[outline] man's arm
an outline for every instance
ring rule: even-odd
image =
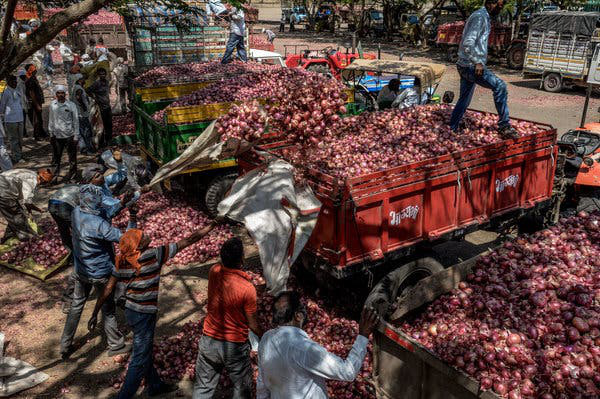
[[[197,242],[206,235],[214,228],[216,224],[215,222],[211,222],[210,224],[202,229],[197,230],[193,232],[189,237],[184,238],[177,242],[177,252],[181,251]]]
[[[308,341],[300,348],[296,348],[292,353],[293,360],[302,368],[315,375],[328,379],[344,381],[353,381],[356,377],[362,366],[367,351],[368,337],[377,324],[378,320],[375,312],[365,309],[362,313],[359,325],[359,334],[356,338],[351,350],[346,359],[341,358],[328,352],[325,348],[313,341]]]
[[[92,314],[88,322],[88,330],[91,331],[94,329],[97,323],[97,315],[106,300],[111,296],[117,281],[117,279],[113,274],[109,280],[103,291],[97,300]]]
[[[102,239],[106,241],[118,243],[122,235],[121,231],[117,228],[113,226],[103,219],[98,228],[98,238]]]
[[[259,339],[262,338],[263,333],[264,333],[261,327],[259,326],[257,316],[257,312],[250,313],[246,312],[246,317],[248,321],[248,325],[251,331],[255,333],[259,338]]]

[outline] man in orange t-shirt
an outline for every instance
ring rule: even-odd
[[[232,238],[223,244],[220,254],[222,264],[218,264],[212,267],[209,273],[208,292],[208,312],[204,322],[203,335],[199,341],[199,348],[196,366],[196,379],[194,384],[193,399],[207,399],[212,398],[219,381],[222,370],[225,369],[233,384],[233,399],[251,398],[252,388],[252,370],[250,360],[250,345],[248,341],[249,328],[260,338],[263,333],[257,322],[257,297],[256,290],[247,274],[241,270],[244,254],[242,241],[238,238]]]

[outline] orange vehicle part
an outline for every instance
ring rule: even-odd
[[[582,186],[591,186],[600,187],[600,149],[597,149],[594,153],[585,157],[584,160],[588,158],[592,160],[589,165],[584,162],[582,162],[578,173],[575,180],[575,184]],[[575,129],[578,130],[600,134],[600,123],[590,123],[581,128]]]
[[[361,58],[360,54],[356,53],[346,53],[339,51],[337,51],[324,56],[323,51],[308,50],[300,54],[292,54],[286,57],[285,63],[287,67],[292,68],[298,67],[309,70],[314,70],[319,72],[323,72],[326,70],[339,80],[341,79],[341,70],[348,66],[356,59]],[[364,53],[362,56],[363,59],[376,59],[376,54]]]

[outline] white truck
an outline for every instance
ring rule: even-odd
[[[535,14],[532,19],[530,27],[523,70],[523,76],[536,76],[541,77],[540,87],[549,92],[560,92],[563,88],[577,85],[584,86],[590,73],[590,64],[598,43],[600,43],[600,13],[589,12],[552,11]]]

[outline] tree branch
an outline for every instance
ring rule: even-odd
[[[3,45],[5,43],[10,31],[14,17],[14,13],[17,5],[17,0],[8,0],[4,17],[2,21],[2,26],[0,30],[0,41]]]
[[[58,35],[62,30],[96,12],[101,8],[111,2],[111,0],[84,0],[74,4],[62,11],[57,13],[51,17],[25,39],[14,38],[7,42],[3,42],[0,51],[0,58],[6,60],[0,66],[0,79],[4,78],[13,71],[23,62],[36,51],[44,46]]]

